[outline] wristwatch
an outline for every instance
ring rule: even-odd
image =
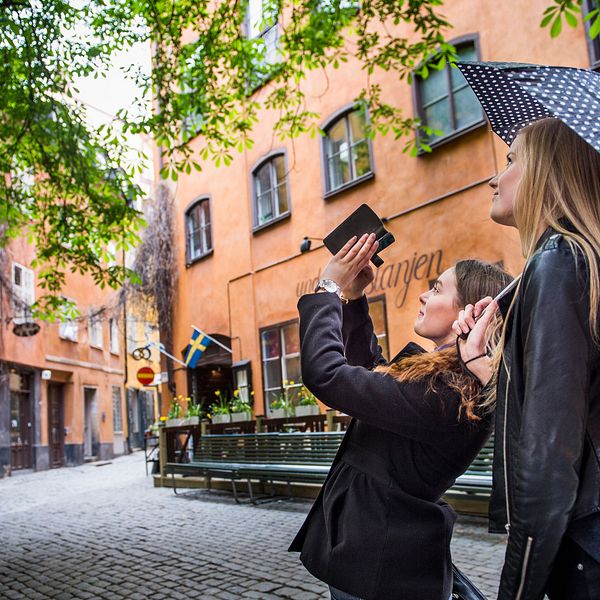
[[[321,290],[337,294],[341,298],[342,294],[341,289],[338,284],[334,281],[330,279],[322,279],[318,281],[314,291],[317,292]]]

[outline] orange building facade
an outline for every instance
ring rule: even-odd
[[[523,263],[517,231],[494,224],[489,217],[491,191],[486,182],[503,168],[508,148],[492,134],[479,107],[459,74],[446,69],[412,85],[397,80],[393,73],[377,74],[384,94],[402,106],[406,115],[422,114],[430,125],[443,130],[446,135],[433,141],[433,152],[412,157],[402,152],[405,140],[394,140],[392,135],[376,137],[372,142],[365,139],[359,114],[353,112],[353,102],[365,81],[358,64],[350,62],[335,71],[309,74],[303,88],[309,102],[307,109],[319,112],[327,138],[300,137],[293,142],[274,142],[272,114],[264,110],[253,133],[254,147],[234,157],[232,166],[218,168],[204,162],[202,172],[180,177],[175,190],[177,231],[175,237],[179,274],[175,324],[175,355],[183,357],[194,325],[231,347],[232,354],[210,345],[196,368],[175,372],[176,392],[191,396],[209,412],[216,390],[254,389],[254,414],[271,416],[271,405],[287,387],[297,385],[300,377],[297,305],[298,297],[312,290],[330,256],[321,240],[362,202],[372,207],[385,221],[397,242],[380,254],[386,263],[377,270],[376,280],[367,291],[378,336],[389,357],[395,355],[409,340],[419,341],[412,329],[418,310],[418,296],[429,288],[430,282],[459,259],[471,257],[502,263],[512,274],[519,274]],[[457,0],[444,6],[444,13],[455,28],[447,35],[465,59],[524,62],[595,68],[599,62],[598,43],[591,44],[583,27],[566,30],[554,41],[539,25],[547,0],[505,2]],[[192,148],[201,146],[198,137],[190,142]],[[258,99],[266,94],[264,87],[256,92]]]

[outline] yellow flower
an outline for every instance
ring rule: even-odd
[[[238,397],[239,395],[239,391],[240,390],[236,389],[234,391],[234,397]]]
[[[292,380],[289,382],[290,387],[291,386],[293,386],[295,382]]]
[[[220,396],[221,394],[220,390],[216,390],[215,393],[216,396]]]
[[[165,416],[161,416],[160,419],[162,421],[166,421],[167,419],[167,417]]]

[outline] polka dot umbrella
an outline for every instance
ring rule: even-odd
[[[559,118],[600,153],[600,73],[578,68],[545,66],[517,63],[489,62],[465,62],[458,62],[458,67],[480,101],[494,132],[509,145],[523,126],[545,117]]]

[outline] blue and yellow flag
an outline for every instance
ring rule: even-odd
[[[194,330],[187,351],[185,359],[185,365],[189,368],[194,368],[198,362],[206,348],[210,343],[211,339],[200,331]]]

